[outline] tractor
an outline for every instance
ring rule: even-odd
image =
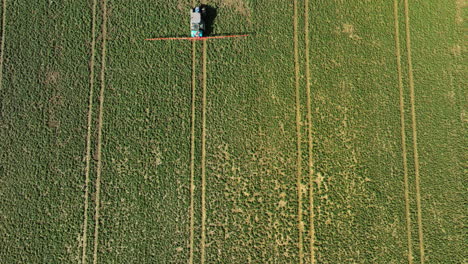
[[[171,37],[167,37],[147,38],[146,41],[167,40],[184,40],[195,41],[211,39],[233,38],[240,37],[246,37],[250,35],[246,34],[232,35],[227,35],[205,36],[211,33],[213,20],[216,15],[215,9],[207,5],[203,5],[194,7],[190,11],[190,23],[191,35],[186,37],[176,37],[178,36]]]
[[[206,12],[206,8],[204,7],[198,6],[192,9],[191,10],[191,37],[195,38],[202,37],[203,37],[204,33],[205,27],[204,17]]]

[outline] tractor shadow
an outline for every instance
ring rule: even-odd
[[[214,21],[217,15],[217,10],[215,7],[208,5],[201,5],[202,10],[204,10],[203,17],[203,19],[205,23],[205,27],[204,34],[205,36],[209,36],[212,34],[214,27]]]

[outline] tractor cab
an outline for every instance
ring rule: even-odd
[[[205,28],[205,24],[203,20],[203,17],[206,9],[198,6],[192,9],[191,10],[191,37],[203,37],[203,33]]]

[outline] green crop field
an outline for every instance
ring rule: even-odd
[[[201,2],[215,9],[212,35],[250,34],[246,37],[195,41],[144,41],[148,38],[188,36],[190,8],[200,3],[193,0],[148,1],[144,0],[122,1],[113,0],[55,1],[1,0],[0,91],[0,263],[297,263],[302,264],[337,263],[466,263],[466,195],[468,103],[465,33],[468,3],[464,0],[376,0],[372,1],[330,0],[206,0]]]

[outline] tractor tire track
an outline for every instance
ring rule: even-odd
[[[293,31],[294,36],[293,40],[294,44],[294,63],[295,85],[295,92],[296,124],[297,146],[296,174],[296,178],[298,202],[298,227],[299,235],[298,240],[299,262],[301,264],[303,263],[303,232],[304,226],[302,216],[302,163],[301,140],[301,130],[300,93],[299,59],[298,42],[298,5],[297,0],[294,0],[293,5]]]
[[[0,91],[2,90],[3,76],[4,52],[5,46],[5,38],[6,20],[7,0],[3,0],[2,3],[2,22],[1,33],[1,37],[0,42],[1,40],[0,53]]]
[[[196,106],[195,108],[196,100],[196,43],[192,41],[192,70],[191,91],[192,95],[191,100],[191,136],[190,134],[191,142],[190,170],[190,231],[189,254],[189,264],[193,264],[194,254],[194,223],[195,219],[194,212],[195,186],[195,123],[195,116]]]
[[[401,133],[402,155],[403,162],[404,184],[405,215],[406,221],[407,238],[408,254],[408,263],[413,264],[412,239],[411,228],[410,207],[409,190],[408,173],[407,152],[406,147],[405,126],[405,122],[403,88],[402,70],[401,61],[401,53],[400,42],[399,33],[400,35],[398,16],[398,0],[394,0],[394,24],[395,44],[395,48],[397,64],[399,95],[400,123]]]
[[[412,64],[411,47],[410,29],[409,6],[408,0],[404,0],[405,18],[406,43],[407,53],[408,72],[410,93],[411,115],[412,124],[413,144],[413,149],[415,173],[416,197],[417,214],[418,232],[419,239],[420,261],[423,264],[425,261],[424,243],[423,236],[422,213],[421,202],[420,182],[419,163],[419,159],[417,141],[417,135],[416,116],[415,103],[414,80]]]
[[[84,209],[83,220],[82,243],[82,256],[81,263],[86,264],[87,240],[88,219],[89,197],[90,167],[91,151],[91,130],[92,122],[93,104],[94,82],[94,73],[95,51],[95,42],[96,16],[97,0],[93,0],[92,12],[91,35],[91,56],[89,66],[90,70],[89,89],[89,95],[87,119],[87,126],[86,149],[86,154],[85,161],[86,159],[85,176],[85,186]]]
[[[190,169],[190,230],[189,253],[189,264],[193,264],[194,260],[194,250],[195,216],[194,202],[195,200],[195,134],[196,100],[196,43],[192,41],[192,70],[191,91],[192,95],[191,100],[191,146]],[[196,1],[192,0],[191,4],[193,8],[196,4]]]
[[[100,77],[101,85],[99,101],[98,131],[97,148],[97,165],[96,188],[95,215],[94,220],[95,220],[94,239],[93,264],[97,263],[98,252],[99,232],[99,223],[100,195],[101,177],[102,169],[102,157],[101,153],[102,145],[102,135],[103,119],[104,101],[105,81],[106,59],[107,30],[107,0],[102,0],[102,14],[103,18],[102,23],[102,37],[101,70]]]
[[[315,218],[314,209],[314,175],[313,144],[312,125],[311,88],[311,84],[310,68],[309,39],[309,0],[304,0],[304,26],[305,48],[305,63],[306,85],[307,107],[308,138],[308,149],[309,189],[309,206],[310,214],[309,212],[310,238],[310,264],[316,264],[315,255],[315,229],[314,216]]]
[[[206,40],[203,40],[202,66],[202,126],[201,149],[201,205],[202,209],[201,214],[201,263],[204,263],[205,259],[206,231],[206,169],[206,84],[207,74],[206,70],[207,58],[207,44]]]

